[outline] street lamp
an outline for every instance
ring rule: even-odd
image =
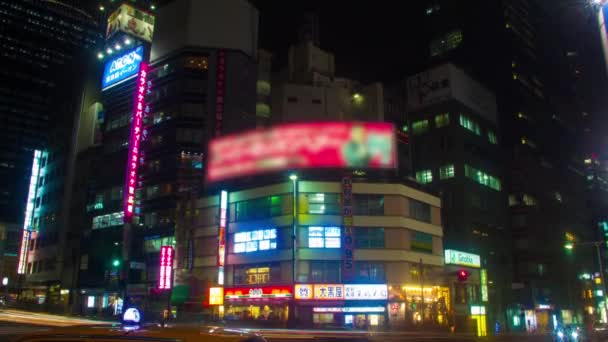
[[[298,214],[298,208],[297,204],[298,200],[298,183],[297,185],[298,177],[296,174],[290,174],[289,178],[292,182],[293,188],[292,187],[293,195],[293,207],[292,224],[293,222],[292,231],[292,280],[294,287],[297,281],[297,269],[296,254],[297,236]],[[295,324],[295,302],[293,298],[289,310],[288,319],[291,325]]]

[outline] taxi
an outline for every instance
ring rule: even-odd
[[[249,331],[212,326],[171,326],[161,327],[157,325],[132,326],[117,325],[91,326],[76,326],[60,328],[20,336],[13,341],[18,342],[139,342],[196,342],[200,341],[209,342],[266,342],[263,337]]]

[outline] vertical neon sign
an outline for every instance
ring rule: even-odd
[[[42,153],[40,150],[35,150],[32,165],[32,170],[28,192],[23,228],[22,240],[21,245],[17,273],[20,274],[25,274],[26,269],[27,257],[32,228],[31,226],[35,200],[40,170],[40,160]]]
[[[222,190],[220,196],[219,226],[218,233],[218,284],[223,286],[224,282],[224,274],[226,243],[225,235],[227,218],[227,209],[228,195],[227,191]]]
[[[160,261],[159,284],[158,289],[171,289],[172,287],[173,266],[174,250],[172,246],[161,246],[160,255]]]
[[[142,127],[145,104],[145,97],[148,85],[147,80],[148,68],[146,63],[141,63],[137,79],[136,80],[135,104],[133,112],[133,118],[131,127],[126,179],[125,188],[124,218],[125,222],[131,222],[135,206],[135,193],[137,186],[137,169],[139,161],[140,152],[140,145],[142,134]]]
[[[352,279],[354,275],[354,242],[353,225],[352,178],[349,176],[342,178],[342,213],[344,230],[343,257],[343,265],[342,269],[343,273],[343,279],[347,281]]]
[[[217,68],[216,73],[216,101],[215,118],[216,116],[215,135],[216,137],[221,135],[223,127],[223,119],[225,98],[225,51],[221,48],[218,52]]]

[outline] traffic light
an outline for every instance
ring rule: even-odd
[[[120,266],[120,260],[118,259],[113,259],[112,264],[113,267],[117,267]]]
[[[572,233],[566,232],[564,236],[565,240],[564,244],[564,248],[568,254],[574,249],[574,243],[576,239],[576,238]]]
[[[468,277],[470,276],[470,272],[460,269],[457,273],[458,281],[462,282],[467,281]]]

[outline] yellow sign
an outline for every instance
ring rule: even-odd
[[[312,299],[313,297],[313,285],[309,284],[296,284],[295,287],[295,294],[294,292],[295,299]]]
[[[209,305],[223,305],[224,297],[224,288],[222,287],[211,287],[209,290]]]
[[[314,289],[314,299],[323,300],[340,300],[344,299],[344,285],[340,284],[315,284]]]

